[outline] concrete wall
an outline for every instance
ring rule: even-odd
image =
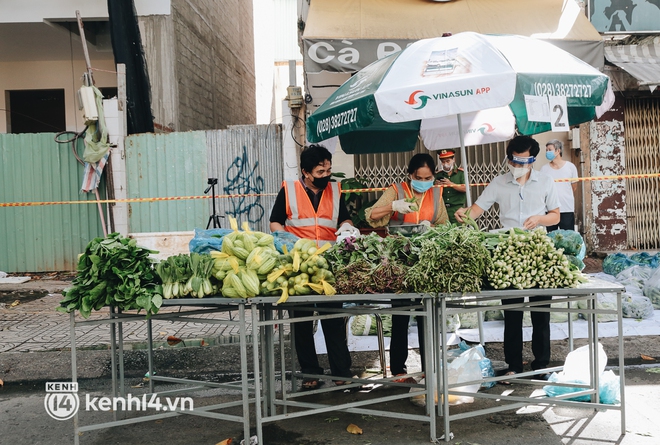
[[[107,0],[19,0],[21,1],[0,2],[0,23],[20,23],[39,22],[50,19],[75,18],[75,11],[79,10],[83,18],[101,18],[108,19]],[[170,6],[170,0],[133,0],[138,15],[169,14]],[[2,3],[8,4],[3,9]]]
[[[627,226],[625,198],[626,198],[625,181],[588,181],[585,185],[585,196],[590,198],[586,200],[586,211],[587,221],[585,238],[590,251],[616,251],[625,250],[627,246]],[[581,137],[583,145],[589,148],[585,161],[585,170],[591,176],[600,176],[621,175],[625,174],[625,160],[624,99],[620,94],[616,94],[616,101],[613,107],[598,120],[582,125],[581,128],[588,129]]]
[[[155,132],[163,132],[178,131],[179,101],[179,93],[178,84],[175,73],[175,46],[176,38],[174,34],[174,26],[170,16],[150,16],[148,17],[140,17],[139,22],[141,37],[145,55],[151,88],[151,106],[154,119],[154,126]]]
[[[78,110],[76,95],[78,90],[82,85],[81,76],[86,71],[84,60],[80,59],[26,62],[22,61],[10,62],[0,62],[0,110],[6,110],[6,96],[3,91],[10,90],[51,89],[65,89],[66,129],[70,131],[81,131],[84,127],[82,120],[82,112]],[[93,74],[98,87],[116,87],[116,74],[98,71]],[[110,59],[100,60],[96,57],[92,63],[93,67],[108,70],[114,70],[114,61]],[[7,133],[7,120],[4,111],[0,111],[0,133]]]
[[[230,125],[254,123],[256,119],[253,23],[252,2],[237,0],[198,0],[194,2],[187,0],[173,0],[172,5],[172,18],[175,37],[175,74],[178,86],[179,113],[177,126],[180,131],[204,129],[221,129]]]

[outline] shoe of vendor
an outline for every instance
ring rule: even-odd
[[[417,384],[417,381],[412,377],[401,377],[403,378],[392,380],[392,381],[396,383],[416,384]],[[396,375],[397,377],[401,376],[405,376],[407,374],[398,374]]]
[[[317,389],[324,385],[324,382],[321,380],[313,378],[306,378],[302,381],[301,388],[301,389],[305,391],[309,391]]]

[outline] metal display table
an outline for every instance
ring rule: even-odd
[[[435,391],[435,380],[433,366],[433,328],[432,324],[434,295],[422,294],[371,294],[373,295],[291,296],[286,303],[275,306],[278,297],[257,297],[248,300],[252,310],[254,357],[254,369],[260,371],[261,379],[255,382],[256,427],[259,443],[263,443],[263,427],[264,423],[334,411],[420,421],[429,423],[431,441],[435,441],[436,421],[435,404],[428,404],[423,414],[407,414],[383,409],[385,402],[411,398],[416,395],[426,394],[427,400],[431,400]],[[287,369],[294,371],[297,366],[293,344],[289,367],[282,347],[279,360],[275,359],[273,326],[290,323],[295,330],[295,323],[299,322],[373,313],[424,317],[424,342],[426,351],[425,364],[426,373],[425,384],[400,383],[392,381],[400,377],[386,377],[378,379],[348,378],[337,376],[302,374],[292,373],[292,392],[288,391],[285,379]],[[421,392],[377,395],[377,391],[353,401],[330,405],[326,399],[311,401],[299,399],[335,391],[342,391],[359,388],[366,384],[373,384],[408,388],[417,387]],[[333,386],[296,393],[296,378],[309,377],[349,381],[349,385]],[[284,312],[289,309],[317,311],[319,316],[289,318]],[[323,307],[314,307],[314,303],[325,303],[329,302],[357,303],[353,306],[344,305],[342,309],[331,309]],[[377,305],[387,304],[398,299],[397,306],[382,307]],[[279,328],[280,344],[284,344],[283,331]]]
[[[225,388],[240,393],[240,400],[202,407],[195,407],[191,410],[175,409],[137,417],[118,419],[117,412],[113,411],[113,421],[90,425],[80,426],[77,412],[74,417],[74,444],[79,445],[79,433],[117,426],[133,424],[184,415],[193,415],[242,423],[245,437],[250,438],[250,417],[249,404],[255,400],[250,396],[254,390],[249,384],[248,375],[246,305],[246,299],[213,298],[202,299],[181,299],[163,300],[163,307],[179,307],[179,312],[158,313],[147,320],[144,314],[126,313],[117,312],[112,307],[108,318],[91,320],[76,320],[73,312],[70,316],[71,360],[72,372],[72,381],[77,383],[76,326],[110,324],[112,383],[112,397],[126,398],[124,369],[123,324],[130,322],[147,323],[149,391],[147,395],[147,401],[153,395],[161,397],[209,388]],[[241,363],[241,382],[215,383],[155,375],[153,367],[153,347],[152,320],[165,320],[175,322],[189,322],[238,326],[239,332]],[[162,382],[191,385],[183,388],[159,392],[154,392],[154,382]],[[208,314],[231,311],[237,313],[237,319],[216,319],[199,317]],[[216,411],[242,406],[242,416]]]
[[[566,289],[553,289],[497,290],[463,294],[457,293],[441,295],[435,303],[435,326],[440,327],[440,331],[437,337],[435,367],[441,371],[437,373],[437,385],[443,396],[437,411],[444,417],[444,438],[447,442],[451,439],[450,426],[451,421],[520,408],[527,405],[540,404],[567,406],[591,407],[595,409],[619,410],[621,415],[621,435],[625,434],[624,360],[621,298],[624,289],[621,285],[596,279],[592,279],[576,288]],[[579,313],[585,314],[588,326],[589,364],[590,384],[585,385],[556,383],[551,385],[575,388],[579,391],[555,397],[541,396],[518,396],[477,392],[468,394],[451,388],[480,384],[484,381],[500,381],[505,380],[539,386],[547,385],[548,382],[541,380],[522,380],[518,379],[562,370],[563,366],[538,370],[516,374],[515,378],[508,376],[493,377],[478,381],[466,382],[449,385],[447,373],[442,372],[442,363],[448,363],[446,339],[446,324],[440,321],[447,315],[475,312],[479,313],[493,309]],[[603,314],[617,315],[619,360],[618,365],[620,385],[620,405],[601,404],[599,398],[599,390],[598,323],[597,316]],[[498,400],[498,406],[455,414],[450,414],[449,395]],[[598,308],[596,304],[598,293],[615,293],[617,297],[617,310]],[[552,296],[553,300],[517,303],[506,302],[510,299],[533,296]],[[587,302],[587,309],[570,308],[570,302],[582,300]],[[569,349],[573,350],[572,323],[570,315],[568,319]],[[566,399],[586,395],[590,396],[590,402],[571,401]],[[564,301],[567,307],[539,307]]]
[[[126,393],[124,383],[123,322],[147,322],[149,393],[165,396],[208,388],[232,389],[240,395],[240,400],[210,406],[196,407],[191,411],[177,410],[119,420],[115,411],[113,421],[80,427],[77,413],[74,417],[75,444],[79,444],[79,433],[88,431],[161,419],[187,414],[243,423],[244,438],[250,438],[250,405],[254,403],[257,436],[260,443],[264,443],[263,425],[270,422],[336,411],[425,422],[429,424],[431,442],[437,442],[436,405],[428,402],[423,413],[411,414],[384,410],[386,402],[405,399],[424,394],[427,401],[434,400],[436,392],[443,395],[437,410],[443,417],[445,442],[451,440],[450,421],[519,408],[527,405],[544,404],[619,410],[621,414],[621,433],[625,434],[624,364],[621,296],[624,289],[618,284],[593,279],[575,289],[539,289],[484,291],[478,293],[428,294],[395,294],[290,296],[285,304],[276,305],[278,297],[257,297],[249,299],[210,298],[163,300],[163,307],[179,307],[179,312],[159,313],[146,320],[145,314],[121,313],[111,308],[108,318],[92,320],[76,320],[73,312],[70,317],[72,381],[77,383],[76,340],[76,326],[110,324],[112,379],[112,396],[124,397]],[[552,384],[578,388],[579,392],[553,397],[545,397],[462,392],[455,389],[487,381],[517,380],[504,376],[450,385],[442,364],[447,362],[447,327],[444,318],[456,314],[486,311],[495,309],[579,313],[587,315],[591,384]],[[285,345],[284,329],[280,327],[288,323],[294,331],[297,322],[354,316],[360,314],[381,314],[419,316],[424,318],[425,374],[424,385],[394,382],[398,377],[386,377],[384,369],[382,378],[348,378],[337,376],[295,373],[297,362],[293,343],[290,358],[286,358],[283,346],[277,358],[275,354],[275,326],[279,326],[278,337],[280,345]],[[239,326],[241,382],[214,383],[155,375],[153,367],[153,349],[152,320],[221,324]],[[598,315],[616,314],[618,322],[620,405],[606,405],[599,401]],[[323,397],[310,401],[308,396],[359,388],[366,384],[405,388],[418,388],[419,392],[392,393],[378,394],[378,390],[352,401],[333,404]],[[473,410],[451,415],[449,403],[449,395],[497,400],[498,406]],[[298,393],[296,380],[306,377],[351,381],[350,385],[332,386]],[[254,381],[248,379],[247,322],[248,309],[251,317],[254,370]],[[555,296],[551,303],[566,302],[566,307],[539,307],[550,301],[512,303],[506,300],[530,296]],[[617,310],[596,307],[597,293],[615,293],[617,297]],[[154,393],[154,382],[185,384],[190,387]],[[207,314],[230,311],[237,313],[237,319],[212,319],[199,317]],[[290,318],[287,313],[290,309],[316,311],[318,315]],[[563,367],[555,367],[518,374],[516,378],[557,371]],[[242,406],[242,416],[216,411]],[[343,308],[315,307],[317,303],[345,303]],[[570,308],[570,302],[587,301],[587,309]],[[569,401],[565,399],[585,395],[591,396],[590,402]],[[529,385],[546,385],[542,380],[518,380]],[[569,317],[569,348],[573,350],[571,317]],[[286,381],[287,372],[291,372],[292,390],[288,389]]]

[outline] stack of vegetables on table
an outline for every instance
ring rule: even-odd
[[[542,227],[529,231],[518,229],[512,229],[498,233],[485,235],[487,244],[492,250],[492,265],[488,268],[487,275],[489,284],[496,289],[513,288],[517,289],[542,288],[566,288],[575,287],[586,280],[575,263],[569,261],[562,249],[557,249],[551,238],[546,235],[546,229]]]
[[[112,233],[106,238],[95,238],[88,245],[79,259],[76,276],[71,287],[63,291],[64,298],[56,309],[61,312],[71,312],[78,310],[83,318],[88,318],[93,310],[99,310],[106,306],[113,306],[122,310],[145,309],[147,316],[157,313],[162,303],[162,292],[159,278],[153,267],[153,263],[149,256],[153,251],[139,247],[136,240],[123,237],[118,233]]]
[[[177,254],[157,263],[148,256],[156,252],[138,247],[136,241],[116,234],[92,240],[81,257],[73,286],[65,291],[58,310],[68,312],[78,309],[85,318],[92,312],[110,304],[123,310],[144,309],[148,316],[157,313],[163,298],[199,298],[208,297],[249,298],[259,296],[280,296],[278,303],[284,302],[292,295],[374,294],[406,292],[429,293],[479,292],[483,287],[498,289],[514,288],[518,289],[574,287],[585,280],[577,264],[565,255],[564,248],[575,254],[579,244],[569,236],[549,238],[544,228],[528,231],[513,229],[496,233],[483,233],[471,219],[467,225],[444,224],[410,236],[392,235],[382,238],[377,233],[342,240],[333,246],[327,243],[319,247],[314,240],[297,239],[290,249],[274,235],[252,230],[245,223],[240,231],[237,222],[231,219],[232,230],[218,236],[221,242],[209,253]]]
[[[236,230],[223,237],[221,252],[212,252],[211,256],[215,258],[214,277],[223,283],[221,293],[224,297],[237,298],[246,298],[261,295],[281,295],[278,303],[283,302],[291,295],[303,295],[316,294],[335,295],[335,290],[332,285],[335,280],[328,263],[322,255],[330,247],[329,243],[317,249],[315,240],[298,239],[290,253],[286,248],[281,253],[274,247],[274,237],[268,234],[252,231],[245,225],[243,231]]]

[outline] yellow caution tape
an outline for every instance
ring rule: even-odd
[[[106,204],[129,203],[150,202],[173,201],[204,199],[209,199],[213,198],[220,199],[271,196],[276,196],[278,193],[256,193],[254,194],[230,194],[210,196],[206,195],[196,196],[163,197],[147,198],[108,199],[104,200],[72,201],[30,202],[22,202],[0,203],[0,207],[26,207],[39,206],[62,205],[91,204]],[[648,174],[613,175],[605,176],[597,176],[577,178],[568,178],[556,179],[555,182],[575,182],[598,181],[606,181],[626,179],[641,179],[656,178],[660,177],[660,173],[652,173]],[[349,189],[340,191],[343,193],[361,193],[383,191],[390,187],[375,187],[373,188]],[[485,186],[490,183],[471,183],[470,186]],[[438,187],[452,187],[450,186],[435,186]]]

